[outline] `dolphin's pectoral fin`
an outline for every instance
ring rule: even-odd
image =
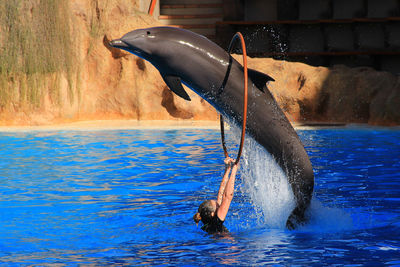
[[[252,69],[248,69],[248,75],[252,82],[255,84],[257,88],[263,92],[265,92],[264,88],[269,81],[275,81],[273,78],[265,74],[258,71]]]
[[[171,75],[163,75],[162,73],[162,76],[164,80],[167,85],[174,93],[183,98],[186,100],[190,101],[191,100],[189,96],[183,87],[181,81],[180,77]]]

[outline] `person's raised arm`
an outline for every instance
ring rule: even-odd
[[[235,181],[236,175],[238,168],[238,164],[234,164],[232,168],[232,170],[224,192],[222,202],[217,211],[217,215],[220,220],[224,221],[228,212],[231,202],[233,198]]]
[[[220,205],[221,205],[226,185],[228,181],[229,175],[233,161],[234,160],[229,157],[226,157],[224,161],[225,165],[225,172],[222,179],[218,193],[217,200],[217,204]]]

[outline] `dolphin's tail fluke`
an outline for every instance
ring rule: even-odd
[[[299,226],[304,225],[307,221],[307,219],[305,215],[305,209],[298,206],[292,211],[292,212],[288,218],[286,224],[286,228],[290,230],[294,230],[295,229]]]

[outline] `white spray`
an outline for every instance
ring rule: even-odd
[[[295,202],[292,190],[285,174],[270,154],[250,136],[246,135],[242,156],[240,163],[240,171],[242,183],[237,185],[244,198],[249,200],[253,206],[256,214],[249,214],[247,219],[257,220],[256,224],[259,226],[266,226],[270,228],[277,228],[281,229],[285,228],[287,219],[295,206]],[[236,144],[240,141],[241,130],[230,122],[231,128],[227,137],[227,143]]]

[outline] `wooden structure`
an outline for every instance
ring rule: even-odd
[[[389,71],[396,74],[400,74],[400,1],[395,0],[260,0],[224,0],[224,20],[217,23],[217,42],[225,48],[233,33],[240,31],[245,35],[249,55],[259,57],[270,57],[292,61],[298,61],[317,66],[329,66],[337,64],[344,64],[352,67],[361,66],[368,66],[380,70]]]
[[[216,40],[216,23],[223,20],[223,0],[160,0],[160,14],[158,18],[163,24],[177,27],[190,30],[203,35],[214,41]],[[228,41],[232,38],[231,36]]]
[[[317,66],[331,66],[337,64],[344,64],[352,67],[365,66],[400,74],[400,0],[394,0],[225,0],[160,0],[158,19],[164,24],[187,29],[202,34],[216,42],[223,47],[227,48],[232,36],[237,32],[243,33],[246,41],[249,56],[256,57],[270,57],[292,61],[298,61]]]

